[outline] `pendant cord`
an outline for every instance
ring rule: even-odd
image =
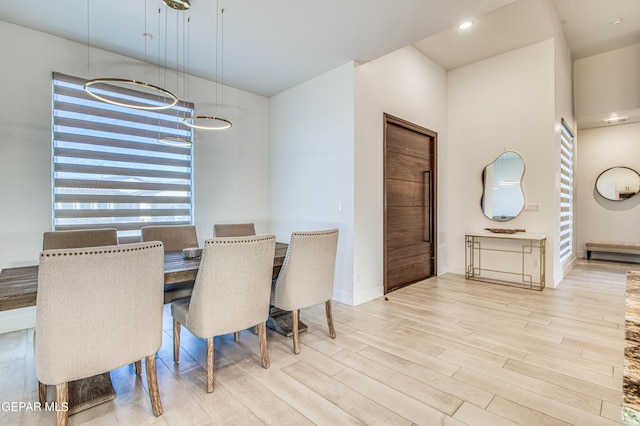
[[[166,5],[165,8],[165,21],[164,42],[164,67],[163,65],[164,71],[164,84],[166,87],[167,75],[167,60],[168,52],[167,54],[168,38],[167,34],[168,32],[168,11]]]
[[[180,20],[179,13],[180,12],[176,11],[176,93],[179,97],[179,75],[180,71],[179,56],[179,37],[178,37],[180,29]],[[176,104],[176,137],[178,138],[180,137],[179,132],[179,126],[178,122],[179,116],[179,101],[177,106]]]
[[[90,21],[90,12],[89,14],[90,8],[90,0],[87,0],[87,79],[90,79]]]
[[[144,80],[142,81],[148,81],[148,68],[147,63],[148,59],[147,48],[147,42],[148,38],[147,34],[149,34],[147,28],[147,16],[146,12],[147,8],[147,0],[145,0],[143,5],[144,27],[144,35],[143,33],[144,41]]]
[[[187,21],[187,48],[186,46],[187,54],[187,62],[186,60],[187,68],[187,72],[185,76],[186,82],[185,86],[186,90],[185,97],[185,102],[188,102],[190,94],[190,22],[191,18],[189,17]],[[184,113],[186,118],[186,107]]]
[[[156,72],[157,77],[157,81],[160,82],[160,58],[161,44],[161,40],[159,36],[158,36],[157,47],[157,55],[156,66],[157,74]],[[157,13],[158,18],[157,19],[157,34],[160,35],[159,34],[161,30],[161,8],[158,8]]]
[[[161,50],[160,40],[161,40],[159,35],[160,31],[161,19],[160,15],[162,10],[158,7],[157,16],[157,33],[158,37],[157,46],[157,54],[156,52],[157,60],[156,73],[157,81],[160,82],[160,69],[159,65],[160,57],[160,48]],[[159,111],[157,114],[158,140],[161,138],[161,115]],[[148,38],[148,34],[145,30],[145,38]]]
[[[222,84],[221,91],[221,104],[224,108],[224,8],[222,8],[221,13],[221,43],[220,47],[221,51],[221,86]]]
[[[216,0],[216,24],[215,47],[216,51],[215,62],[215,70],[216,92],[216,115],[218,115],[219,108],[218,93],[219,80],[218,75],[218,45],[219,23],[219,2],[220,1]]]

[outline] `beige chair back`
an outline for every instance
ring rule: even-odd
[[[228,237],[245,236],[256,235],[255,227],[253,223],[242,223],[238,224],[214,224],[214,237]]]
[[[289,311],[294,311],[330,301],[333,295],[334,276],[338,237],[338,229],[325,230],[327,231],[293,232],[282,268],[275,283],[272,298],[272,304],[281,309]]]
[[[198,337],[207,338],[234,332],[265,322],[268,318],[271,287],[271,279],[275,249],[275,235],[261,235],[257,236],[218,238],[208,239],[205,243],[201,262],[189,305],[186,327]]]
[[[165,251],[180,251],[186,248],[199,247],[195,225],[167,225],[165,226],[146,226],[141,228],[142,241],[146,242],[153,241],[163,241]]]
[[[44,384],[55,385],[107,372],[154,354],[161,347],[162,335],[164,264],[164,253],[162,243],[155,242],[91,248],[44,250],[40,256],[36,310],[36,323],[35,362],[37,378]]]
[[[118,244],[117,230],[114,228],[106,229],[79,230],[63,231],[52,231],[43,233],[43,250],[70,248],[77,248],[116,245]]]

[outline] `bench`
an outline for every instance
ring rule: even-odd
[[[586,254],[587,260],[590,260],[592,251],[611,253],[618,253],[636,255],[640,255],[640,243],[630,242],[602,241],[586,241]]]

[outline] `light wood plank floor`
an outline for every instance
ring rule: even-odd
[[[205,342],[193,337],[183,328],[180,364],[173,364],[170,309],[165,309],[164,338],[157,365],[164,415],[156,419],[151,412],[144,378],[137,378],[127,366],[112,372],[117,399],[71,417],[71,424],[113,425],[304,424],[434,425],[438,424],[499,425],[620,425],[623,364],[625,296],[625,271],[640,266],[592,262],[579,264],[557,289],[547,288],[542,292],[467,281],[459,275],[448,274],[413,285],[357,307],[334,304],[337,339],[329,339],[322,305],[302,312],[310,331],[301,335],[301,354],[293,355],[291,340],[269,331],[270,370],[261,368],[257,336],[245,330],[236,344],[231,335],[215,339],[215,393],[206,394]],[[0,402],[37,401],[37,385],[33,365],[32,329],[0,335]],[[0,411],[0,425],[52,424],[55,416],[52,412]]]

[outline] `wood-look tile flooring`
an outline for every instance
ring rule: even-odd
[[[301,312],[310,330],[301,335],[301,354],[293,355],[291,340],[269,331],[270,369],[261,368],[258,340],[250,331],[242,331],[239,344],[230,335],[215,339],[215,393],[206,394],[205,342],[193,337],[183,328],[180,364],[173,364],[170,312],[165,308],[164,340],[158,355],[158,377],[164,414],[156,419],[151,413],[144,377],[138,379],[127,366],[112,372],[117,399],[71,417],[71,424],[112,425],[190,425],[227,424],[332,425],[355,424],[382,425],[440,424],[497,425],[620,425],[623,364],[625,296],[625,271],[640,266],[592,262],[579,264],[557,289],[547,288],[541,292],[469,281],[451,273],[413,285],[357,307],[333,303],[337,337],[334,341],[328,337],[323,305]],[[32,330],[0,335],[0,402],[37,402],[37,385],[33,365]],[[54,424],[53,412],[13,412],[0,409],[0,425]]]

